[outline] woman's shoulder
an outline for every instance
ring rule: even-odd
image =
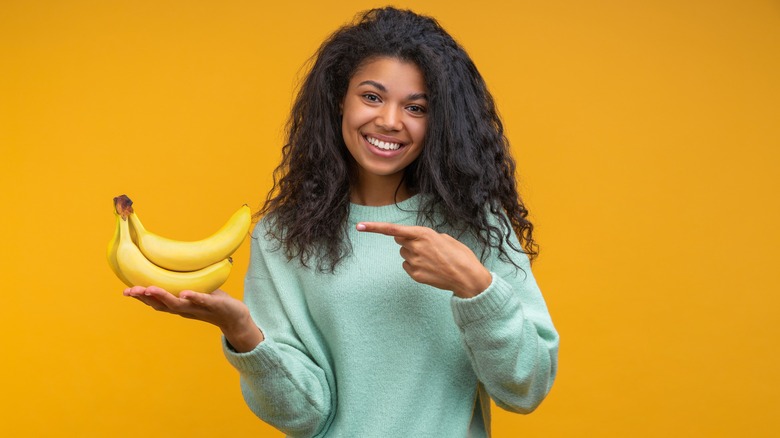
[[[252,232],[252,236],[255,237],[266,234],[269,229],[270,231],[272,221],[268,214],[263,215],[263,216],[256,220],[255,225]]]
[[[250,235],[250,237],[258,246],[261,251],[265,253],[276,252],[281,246],[280,234],[274,220],[269,215],[265,215],[256,221]]]

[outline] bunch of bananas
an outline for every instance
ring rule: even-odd
[[[125,194],[114,198],[116,221],[115,232],[108,246],[108,262],[116,276],[128,286],[158,286],[177,296],[183,290],[192,290],[204,293],[212,292],[221,286],[227,280],[232,268],[232,260],[230,256],[238,249],[248,232],[251,222],[250,208],[246,205],[239,208],[221,228],[209,237],[198,241],[178,241],[157,235],[146,230],[132,207],[132,202]]]

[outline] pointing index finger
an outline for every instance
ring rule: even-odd
[[[358,231],[383,234],[389,236],[398,237],[408,239],[413,239],[418,237],[417,228],[419,227],[380,222],[359,222],[356,227]]]

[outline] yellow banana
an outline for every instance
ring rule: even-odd
[[[179,241],[163,237],[146,230],[137,215],[131,211],[129,217],[132,229],[135,233],[135,241],[145,257],[160,267],[175,271],[192,271],[204,268],[228,257],[239,248],[247,234],[251,223],[251,212],[248,206],[244,205],[235,212],[231,217],[220,229],[210,236],[204,239],[196,241]]]
[[[115,232],[111,240],[108,245],[107,254],[108,262],[115,275],[125,284],[130,287],[134,286],[124,275],[119,268],[116,255],[120,237],[120,223],[122,220],[119,214],[115,212],[116,220]]]
[[[119,235],[115,258],[119,272],[126,278],[130,285],[149,286],[158,286],[177,296],[183,290],[193,290],[197,292],[210,293],[220,287],[228,279],[232,266],[232,259],[226,258],[202,269],[189,272],[177,272],[164,269],[149,261],[131,239],[128,220],[120,216],[119,221]]]

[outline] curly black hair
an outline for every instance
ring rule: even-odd
[[[326,39],[311,59],[310,68],[300,87],[286,127],[287,140],[282,150],[282,159],[274,174],[274,184],[256,218],[266,216],[269,232],[284,248],[289,259],[298,258],[305,267],[315,258],[318,270],[331,272],[352,249],[346,235],[350,201],[350,184],[354,178],[350,156],[343,140],[339,110],[352,76],[363,63],[379,57],[389,57],[415,64],[423,74],[429,106],[427,127],[421,155],[405,169],[403,180],[410,192],[423,194],[417,222],[476,235],[485,255],[488,248],[497,248],[501,258],[508,261],[506,244],[514,251],[523,251],[532,261],[538,254],[538,247],[532,236],[533,226],[517,190],[514,160],[494,101],[482,77],[466,52],[433,18],[405,10],[388,7],[361,12],[350,24],[343,26]],[[509,237],[514,230],[523,248],[511,244]]]

